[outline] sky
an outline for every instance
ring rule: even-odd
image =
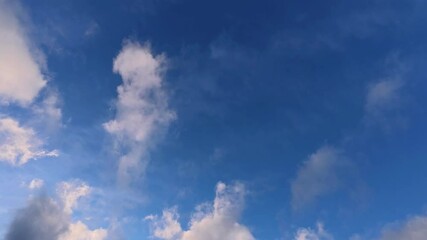
[[[36,0],[0,0],[0,238],[7,240],[361,240],[427,240],[427,126],[427,83],[426,79],[427,49],[427,2],[422,0],[300,1],[292,0],[248,1],[146,0]]]

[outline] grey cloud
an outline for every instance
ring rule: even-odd
[[[61,234],[67,232],[69,225],[69,217],[62,210],[55,201],[46,196],[39,196],[30,200],[29,204],[24,208],[18,211],[14,218],[14,219],[10,226],[6,235],[5,240],[57,240]]]
[[[341,186],[345,182],[341,173],[345,172],[352,164],[344,157],[340,151],[332,147],[324,146],[311,155],[303,164],[299,169],[296,178],[291,182],[292,200],[292,205],[294,209],[299,209],[311,203],[318,198],[334,191]]]

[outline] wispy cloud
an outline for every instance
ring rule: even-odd
[[[165,67],[165,60],[164,55],[154,56],[147,45],[143,46],[138,43],[128,41],[124,44],[123,48],[114,61],[114,72],[121,75],[123,82],[118,88],[118,98],[115,105],[116,109],[116,113],[114,119],[104,124],[105,129],[113,136],[115,141],[124,154],[120,157],[118,169],[118,179],[120,184],[125,185],[131,182],[143,174],[148,163],[148,150],[153,147],[159,134],[168,127],[171,122],[175,117],[175,113],[168,107],[168,97],[163,86],[162,72]]]
[[[22,126],[15,120],[11,118],[0,118],[0,160],[16,166],[22,165],[26,164],[29,160],[34,159],[45,157],[54,157],[58,156],[58,151],[47,151],[43,149],[43,142],[37,138],[35,131],[31,128]]]
[[[319,222],[318,222],[316,226],[316,229],[308,228],[299,228],[296,233],[294,239],[297,240],[333,240],[333,239],[332,235],[325,230],[323,224]]]
[[[294,209],[298,209],[312,203],[313,201],[326,194],[334,191],[343,184],[342,171],[346,170],[350,165],[349,160],[345,158],[339,150],[329,146],[325,146],[319,149],[306,160],[298,170],[296,178],[291,182],[292,202],[292,206]]]
[[[413,240],[422,240],[426,239],[427,235],[427,216],[415,216],[400,224],[394,224],[384,227],[380,240],[400,240],[404,239]]]
[[[383,110],[393,104],[393,102],[398,100],[398,93],[403,84],[400,78],[387,78],[379,81],[369,86],[366,98],[366,111],[370,113],[375,114],[378,112]]]
[[[238,223],[238,220],[243,209],[245,192],[244,185],[239,183],[229,185],[219,182],[216,188],[216,196],[213,203],[206,203],[198,206],[190,221],[188,230],[183,230],[178,220],[179,216],[175,208],[164,210],[163,214],[160,218],[156,215],[151,215],[145,218],[152,222],[152,233],[155,238],[166,240],[196,240],[200,239],[209,240],[254,240],[255,238],[247,227]]]
[[[370,125],[379,123],[381,126],[387,130],[391,127],[391,123],[395,122],[395,120],[399,118],[399,112],[402,108],[404,96],[403,90],[407,82],[405,75],[407,68],[404,63],[400,58],[398,54],[394,53],[386,58],[384,66],[386,74],[382,77],[372,82],[368,85],[365,100],[365,112],[364,121]]]

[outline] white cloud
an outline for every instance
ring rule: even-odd
[[[294,239],[297,240],[333,240],[333,238],[324,228],[323,224],[318,222],[315,230],[310,228],[300,228],[298,229]]]
[[[36,134],[33,129],[21,126],[17,121],[11,118],[0,118],[0,161],[4,161],[12,165],[23,165],[29,161],[29,160],[44,157],[54,157],[58,156],[58,151],[47,151],[42,149],[43,142],[36,137]]]
[[[162,217],[159,221],[157,216],[150,215],[144,219],[152,221],[153,236],[160,239],[177,239],[182,233],[182,229],[180,224],[177,220],[179,216],[177,212],[177,207],[169,209],[163,210]]]
[[[62,182],[58,184],[57,191],[58,194],[63,206],[65,212],[69,214],[71,214],[73,209],[77,206],[77,201],[82,197],[86,196],[91,193],[91,188],[86,184],[82,182],[76,181],[70,181],[68,182]]]
[[[31,180],[29,184],[28,183],[28,188],[31,189],[37,189],[41,188],[44,184],[44,181],[41,179],[36,178],[36,179]]]
[[[101,228],[93,230],[88,229],[88,228],[85,224],[80,221],[75,222],[77,223],[71,223],[69,226],[68,231],[61,235],[60,235],[58,240],[102,240],[107,238],[108,232],[106,229]]]
[[[25,35],[24,29],[15,13],[14,9],[6,4],[7,1],[0,1],[0,36],[2,36],[0,39],[0,104],[12,102],[25,106],[32,102],[47,82],[42,73],[42,65],[36,59],[33,54],[36,50],[32,49]]]
[[[215,198],[213,204],[209,203],[203,204],[196,208],[196,212],[193,216],[189,224],[189,229],[184,231],[181,227],[178,221],[178,215],[175,209],[164,210],[161,219],[156,216],[149,216],[148,219],[152,221],[153,236],[159,239],[168,240],[253,240],[255,239],[249,229],[245,226],[238,223],[238,220],[243,209],[244,201],[245,189],[243,184],[238,183],[228,186],[220,182],[217,185]]]
[[[104,124],[105,129],[113,136],[117,144],[124,150],[124,154],[120,159],[118,173],[119,182],[125,185],[141,175],[145,170],[148,163],[147,154],[148,149],[153,146],[156,136],[163,130],[167,128],[170,123],[175,117],[175,113],[169,109],[167,96],[162,86],[162,78],[161,74],[164,67],[164,58],[162,55],[158,56],[153,56],[148,46],[141,46],[140,44],[128,41],[114,61],[114,66],[113,70],[121,75],[123,82],[118,88],[118,98],[116,102],[116,114],[114,119]]]
[[[342,156],[338,150],[332,147],[326,146],[321,148],[315,153],[310,156],[308,160],[305,161],[298,171],[296,178],[291,182],[292,200],[292,205],[294,209],[300,208],[310,203],[319,197],[337,189],[341,185],[340,172],[348,166],[349,162]]]
[[[380,240],[423,240],[427,239],[427,216],[416,216],[409,219],[403,224],[393,226],[389,226],[384,229]]]

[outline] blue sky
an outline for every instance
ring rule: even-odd
[[[75,1],[57,0],[22,1],[0,0],[0,235],[7,240],[43,239],[48,240],[154,239],[173,240],[341,240],[427,240],[426,144],[427,127],[425,66],[427,62],[426,2],[420,0],[330,1],[254,1],[132,0]]]

